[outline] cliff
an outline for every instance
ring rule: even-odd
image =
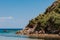
[[[44,33],[49,34],[60,34],[60,0],[55,1],[51,6],[49,6],[43,14],[40,14],[35,18],[29,21],[29,23],[24,30],[20,31],[20,33],[29,34],[35,33],[42,34],[46,34]],[[17,34],[19,33],[18,31]]]

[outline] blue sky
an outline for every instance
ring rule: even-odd
[[[28,21],[34,18],[40,14],[40,13],[44,12],[46,8],[54,2],[54,0],[0,0],[0,28],[23,28],[30,22]]]

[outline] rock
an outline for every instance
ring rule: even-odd
[[[4,32],[7,32],[7,30],[4,30]]]

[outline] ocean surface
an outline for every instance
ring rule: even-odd
[[[0,40],[42,40],[40,39],[32,38],[28,38],[28,36],[22,35],[17,35],[16,32],[22,29],[0,29]]]

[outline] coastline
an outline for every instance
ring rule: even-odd
[[[60,36],[57,34],[30,34],[26,36],[33,37],[43,39],[51,38],[60,39]]]
[[[60,35],[59,34],[46,34],[46,33],[45,34],[32,33],[32,34],[25,33],[21,31],[21,32],[19,32],[15,34],[18,34],[18,35],[25,35],[28,36],[29,38],[40,38],[40,39],[49,39],[49,38],[53,38],[54,39],[55,38],[55,39],[60,39]],[[22,32],[22,33],[21,32]]]

